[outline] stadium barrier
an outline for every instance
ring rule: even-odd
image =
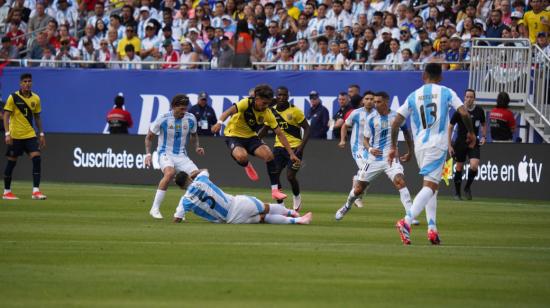
[[[72,134],[47,134],[48,147],[43,152],[43,181],[83,183],[90,182],[120,184],[144,184],[151,185],[152,194],[161,177],[160,170],[144,169],[144,136]],[[478,178],[473,187],[474,197],[481,197],[550,200],[550,155],[550,144],[485,144],[481,151],[481,162]],[[311,140],[305,151],[303,168],[298,175],[303,191],[322,191],[348,193],[357,167],[351,157],[349,146],[343,150],[338,147],[336,141]],[[211,172],[212,180],[222,186],[247,188],[252,187],[268,189],[269,185],[264,163],[255,158],[251,159],[260,175],[260,182],[250,182],[242,169],[232,159],[222,137],[202,137],[201,144],[206,149],[206,155],[199,157],[193,151],[190,156],[200,168],[208,168]],[[414,159],[404,165],[406,178],[409,188],[414,195],[419,189],[422,182]],[[393,193],[396,197],[395,202],[399,202],[398,194],[386,176],[381,175],[368,191],[374,193]],[[31,164],[22,157],[14,174],[15,180],[31,180]],[[450,187],[441,182],[441,195],[452,195],[452,178]],[[281,178],[284,189],[289,192],[289,186],[283,173]],[[1,143],[0,152],[5,154],[5,144]],[[405,144],[400,144],[401,153],[405,151]],[[274,140],[266,140],[267,144],[272,145]],[[175,186],[170,189],[175,192]],[[335,203],[335,208],[341,205]]]

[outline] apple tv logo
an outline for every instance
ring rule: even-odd
[[[524,159],[518,163],[517,172],[519,181],[524,182],[539,183],[541,178],[542,170],[542,163],[537,163],[532,162],[534,161],[530,157],[528,162],[526,155],[522,158]]]

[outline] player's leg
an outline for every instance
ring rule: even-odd
[[[466,155],[467,147],[459,143],[454,144],[455,153],[454,158],[456,162],[455,167],[455,171],[453,179],[454,184],[455,188],[455,199],[462,200],[461,191],[462,180],[463,174],[464,163],[466,160]]]
[[[273,200],[281,200],[288,197],[279,190],[279,175],[277,165],[275,161],[274,156],[270,148],[266,145],[262,144],[254,150],[254,155],[266,162],[267,169],[270,180],[272,195]]]
[[[252,165],[249,161],[248,157],[247,142],[244,138],[229,137],[226,139],[226,143],[230,149],[231,153],[231,157],[241,166],[244,168],[247,175],[252,181],[257,181],[259,178],[257,173]]]
[[[153,203],[149,213],[153,218],[160,219],[164,218],[160,212],[160,207],[163,201],[170,182],[172,181],[176,173],[173,158],[165,154],[164,154],[159,157],[161,170],[162,170],[163,176],[159,182],[158,186]]]
[[[355,161],[358,167],[358,170],[360,170],[364,167],[367,162],[367,160],[361,157],[355,157]],[[365,194],[367,189],[366,188],[363,192],[363,194],[359,196],[358,197],[355,201],[354,205],[358,207],[358,208],[362,208],[364,207],[363,198],[364,194]],[[356,181],[358,181],[357,176],[356,174],[353,178],[352,188],[354,186],[355,186]]]
[[[363,194],[370,184],[383,170],[381,166],[380,162],[373,162],[371,163],[366,163],[361,170],[358,171],[357,176],[357,180],[349,193],[345,204],[336,212],[335,217],[336,220],[341,220],[351,209],[356,200]]]
[[[30,152],[29,155],[31,159],[32,163],[32,174],[33,180],[32,199],[37,200],[43,200],[47,199],[47,196],[42,193],[41,192],[39,188],[40,184],[41,176],[41,157],[40,152]]]
[[[438,191],[436,190],[434,194],[427,204],[426,207],[426,217],[428,224],[428,239],[432,244],[436,245],[440,244],[439,234],[438,233],[436,223],[437,200]]]
[[[297,174],[300,168],[299,164],[295,166],[289,158],[286,163],[287,173],[287,179],[291,186],[292,191],[293,195],[293,209],[297,211],[299,211],[301,207],[302,202],[301,195],[300,186],[297,178]],[[302,159],[302,157],[298,158]]]
[[[282,171],[288,164],[290,160],[290,158],[288,154],[284,148],[279,147],[275,147],[273,150],[274,159],[276,167],[276,175],[278,183],[278,188],[282,193],[282,187],[280,179],[280,174],[281,176]],[[277,202],[281,204],[285,201],[282,199],[278,199]]]
[[[271,224],[309,224],[312,219],[312,213],[310,212],[306,213],[304,216],[300,216],[296,211],[288,209],[283,206],[279,204],[264,204],[263,222]]]
[[[11,187],[12,177],[13,171],[16,165],[18,156],[22,155],[23,151],[23,145],[21,140],[16,139],[12,139],[12,144],[7,146],[7,153],[6,151],[7,161],[6,166],[4,170],[4,188],[3,199],[8,200],[15,200],[19,198],[11,191]]]
[[[465,195],[465,197],[469,200],[473,199],[472,198],[471,190],[471,186],[474,180],[478,173],[478,169],[480,161],[480,147],[476,145],[473,149],[469,149],[468,151],[469,161],[470,166],[469,167],[467,181],[464,189]]]

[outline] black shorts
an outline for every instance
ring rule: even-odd
[[[23,153],[40,152],[38,140],[35,136],[34,138],[22,139],[12,139],[12,145],[9,145],[7,148],[6,156],[11,157],[17,157],[22,155]]]
[[[453,146],[455,152],[454,157],[457,162],[465,163],[467,156],[468,158],[469,159],[480,159],[480,148],[479,144],[475,144],[474,148],[469,148],[467,144],[460,142],[459,143],[455,143]]]
[[[233,137],[226,137],[225,141],[227,145],[230,149],[232,152],[235,147],[241,147],[245,149],[250,155],[254,155],[255,150],[261,146],[265,144],[259,137],[255,136],[249,138]]]
[[[284,147],[274,147],[273,153],[275,158],[275,162],[277,166],[277,170],[281,171],[286,167],[293,170],[297,172],[299,169],[299,165],[297,168],[293,167],[293,163],[290,159],[290,156]],[[302,154],[300,153],[296,155],[301,161],[302,157]]]

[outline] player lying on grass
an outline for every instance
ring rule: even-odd
[[[311,211],[300,217],[299,213],[291,209],[288,209],[281,204],[272,204],[264,203],[255,197],[243,195],[234,196],[225,193],[210,180],[208,171],[204,169],[193,172],[190,176],[183,172],[178,173],[175,178],[175,182],[181,189],[186,190],[185,194],[181,199],[176,209],[174,216],[174,222],[178,223],[185,220],[185,212],[193,212],[198,216],[208,221],[217,223],[240,224],[271,223],[269,224],[310,224],[312,217]]]

